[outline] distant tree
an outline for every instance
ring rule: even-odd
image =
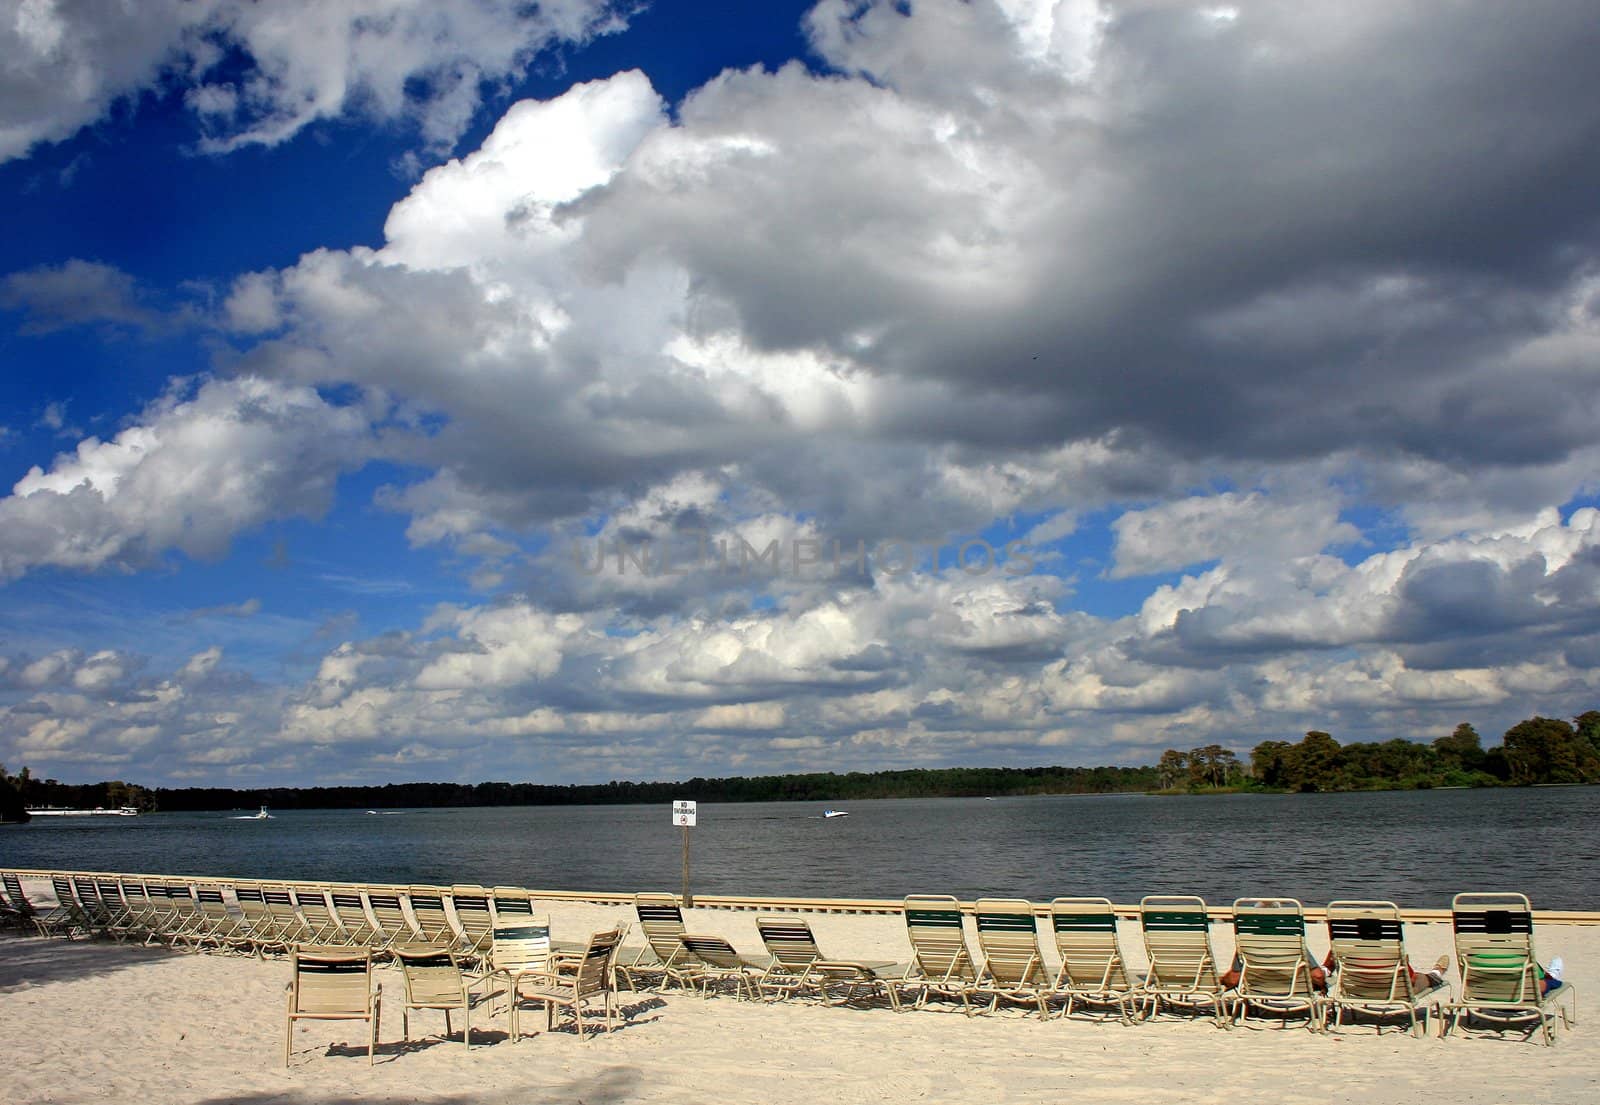
[[[1295,769],[1297,754],[1294,746],[1285,741],[1273,740],[1259,743],[1251,752],[1251,771],[1254,778],[1266,787],[1282,787],[1290,785],[1290,779]]]
[[[1326,790],[1337,789],[1339,782],[1338,775],[1341,764],[1341,747],[1329,733],[1321,731],[1308,731],[1298,747],[1298,762],[1292,785],[1298,790]]]
[[[1574,720],[1577,735],[1588,743],[1597,755],[1600,755],[1600,711],[1591,710],[1578,715]]]
[[[1161,788],[1167,790],[1175,788],[1188,778],[1188,757],[1181,751],[1170,749],[1163,752],[1157,767]]]
[[[1513,782],[1520,785],[1539,783],[1577,783],[1600,779],[1600,754],[1564,720],[1536,717],[1519,723],[1507,731],[1502,741]]]
[[[1481,770],[1485,755],[1479,734],[1471,724],[1463,722],[1450,735],[1436,739],[1431,743],[1445,768],[1454,767],[1470,771]]]

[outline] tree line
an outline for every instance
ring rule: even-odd
[[[1247,769],[1233,752],[1215,744],[1187,752],[1167,750],[1156,767],[1162,789],[1172,791],[1258,790],[1299,792],[1586,783],[1600,782],[1600,711],[1590,710],[1571,721],[1534,716],[1508,728],[1499,746],[1485,748],[1476,729],[1468,722],[1429,743],[1400,739],[1342,745],[1325,731],[1311,730],[1299,741],[1268,740],[1254,746]]]
[[[614,781],[601,784],[476,783],[416,782],[368,786],[233,788],[147,788],[120,781],[76,785],[34,777],[26,767],[12,776],[0,765],[0,821],[25,820],[25,807],[60,806],[83,809],[134,806],[142,810],[197,811],[249,808],[403,808],[664,803],[680,799],[714,802],[791,801],[837,802],[881,798],[1087,794],[1154,791],[1198,793],[1234,790],[1293,792],[1600,782],[1600,711],[1590,710],[1572,721],[1534,716],[1509,728],[1498,746],[1486,748],[1469,722],[1428,743],[1402,739],[1342,745],[1326,732],[1314,729],[1298,742],[1268,740],[1254,746],[1247,764],[1232,750],[1215,743],[1186,752],[1168,749],[1154,766],[1122,767],[945,768],[844,773],[813,773],[646,782]]]

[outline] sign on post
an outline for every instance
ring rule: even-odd
[[[696,825],[697,811],[697,802],[682,800],[674,802],[672,812],[673,824],[682,827],[683,842],[682,861],[683,859],[682,880],[683,886],[682,903],[685,908],[693,905],[690,893],[690,829]]]

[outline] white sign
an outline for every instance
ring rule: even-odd
[[[672,822],[675,826],[695,827],[697,814],[697,803],[693,801],[675,801],[673,805]]]

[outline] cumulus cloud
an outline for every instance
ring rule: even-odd
[[[26,334],[42,334],[84,324],[107,323],[142,330],[156,329],[163,321],[160,313],[140,301],[144,298],[134,279],[114,266],[73,258],[61,264],[12,273],[0,281],[0,308],[26,312],[19,332]]]
[[[362,460],[369,445],[366,415],[327,403],[313,389],[242,377],[202,383],[191,395],[179,388],[151,405],[132,426],[107,441],[89,437],[46,469],[35,465],[0,503],[0,578],[13,579],[40,566],[87,570],[145,567],[173,547],[193,556],[219,556],[237,532],[271,518],[320,514],[328,506],[338,472]]]
[[[0,162],[25,155],[39,143],[61,140],[105,116],[116,103],[136,103],[145,92],[180,89],[202,135],[200,148],[218,153],[253,144],[276,146],[316,121],[354,114],[381,121],[404,120],[416,126],[429,149],[448,150],[469,125],[487,89],[519,77],[541,51],[557,43],[580,43],[624,26],[625,9],[609,0],[548,0],[535,6],[507,0],[480,0],[442,5],[416,0],[299,0],[263,5],[240,0],[151,0],[132,7],[65,0],[20,0],[0,30]]]

